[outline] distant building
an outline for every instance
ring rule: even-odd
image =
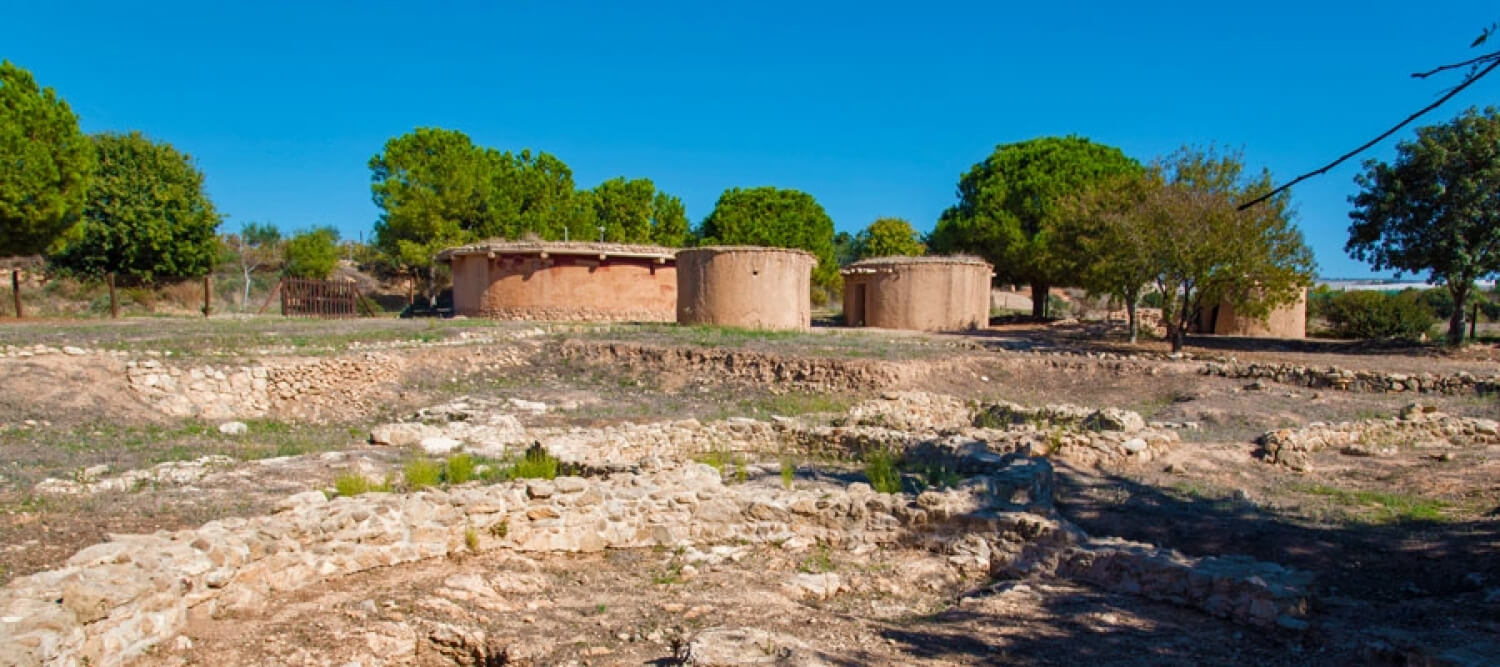
[[[511,319],[571,321],[673,321],[677,299],[675,249],[654,246],[571,242],[517,242],[489,241],[444,250],[437,258],[452,266],[454,311],[459,315]]]
[[[811,323],[810,290],[810,274],[817,261],[814,255],[800,250],[746,246],[709,246],[682,250],[677,256],[677,321],[681,324],[705,324],[762,329],[806,329]]]
[[[991,279],[993,274],[991,265],[974,257],[881,257],[856,262],[841,270],[844,281],[843,301],[844,321],[847,326],[934,331],[970,330],[987,326],[989,321]]]
[[[1273,309],[1264,320],[1257,318],[1240,315],[1231,304],[1226,302],[1213,306],[1206,306],[1200,311],[1196,324],[1198,333],[1236,336],[1302,339],[1306,337],[1306,302],[1307,290],[1303,289],[1296,300]]]

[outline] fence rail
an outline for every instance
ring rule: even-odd
[[[359,292],[354,282],[340,281],[286,278],[280,284],[282,315],[290,317],[338,318],[358,317],[358,304]]]

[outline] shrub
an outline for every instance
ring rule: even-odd
[[[475,463],[471,456],[465,453],[458,453],[448,457],[444,467],[444,482],[451,484],[462,484],[476,478],[475,471]]]
[[[378,483],[356,472],[347,472],[337,476],[335,480],[335,488],[338,496],[355,496],[370,492],[384,492],[390,490],[389,480]]]
[[[554,479],[558,473],[559,461],[538,444],[527,449],[523,458],[515,463],[509,476],[513,479]]]
[[[797,469],[797,464],[795,460],[789,457],[783,457],[780,462],[780,474],[782,482],[784,488],[788,490],[792,488]]]
[[[877,491],[883,493],[898,493],[902,491],[901,477],[898,470],[896,454],[892,450],[883,448],[872,451],[866,455],[865,473],[872,487]]]
[[[437,485],[442,481],[443,467],[440,463],[424,458],[415,458],[408,461],[404,467],[404,476],[407,488],[411,490],[419,490]]]
[[[1420,302],[1421,295],[1417,292],[1394,294],[1368,290],[1351,290],[1330,296],[1319,308],[1333,336],[1341,338],[1418,340],[1429,334],[1435,321],[1432,312]]]

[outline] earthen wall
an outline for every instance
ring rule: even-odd
[[[677,321],[682,324],[705,324],[763,329],[803,329],[811,326],[810,273],[817,260],[809,253],[790,249],[725,246],[698,248],[681,251],[677,258]]]
[[[455,311],[463,315],[513,319],[611,321],[672,321],[675,315],[677,285],[676,270],[669,259],[637,257],[523,254],[497,254],[493,259],[484,253],[453,256]]]
[[[913,261],[905,262],[884,260],[876,263],[856,263],[844,271],[844,311],[846,325],[933,331],[965,330],[984,327],[988,324],[991,269],[989,265],[979,261]]]
[[[1306,338],[1306,290],[1302,290],[1296,301],[1274,308],[1265,320],[1239,314],[1232,304],[1226,303],[1205,309],[1199,316],[1199,332],[1220,335],[1280,338]]]

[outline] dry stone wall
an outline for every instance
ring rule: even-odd
[[[397,359],[387,354],[368,352],[356,356],[281,363],[234,366],[196,365],[185,367],[152,359],[125,363],[129,389],[169,416],[214,419],[263,416],[288,409],[295,414],[323,407],[335,407],[356,412],[366,401],[365,393],[371,385],[396,381],[400,377],[401,365]]]
[[[1318,368],[1288,363],[1207,363],[1199,372],[1204,375],[1242,379],[1260,379],[1315,388],[1361,392],[1398,392],[1454,394],[1493,393],[1500,389],[1500,374],[1480,377],[1466,371],[1450,374],[1422,373],[1404,373],[1352,370],[1335,367]]]
[[[1395,453],[1398,447],[1411,445],[1439,450],[1455,447],[1500,444],[1500,422],[1488,419],[1456,417],[1439,412],[1433,407],[1413,403],[1404,408],[1399,416],[1394,418],[1335,423],[1314,423],[1302,428],[1286,428],[1268,432],[1258,439],[1266,460],[1298,470],[1309,470],[1312,466],[1311,457],[1314,453],[1329,449],[1337,449],[1344,454],[1360,456],[1387,456]]]

